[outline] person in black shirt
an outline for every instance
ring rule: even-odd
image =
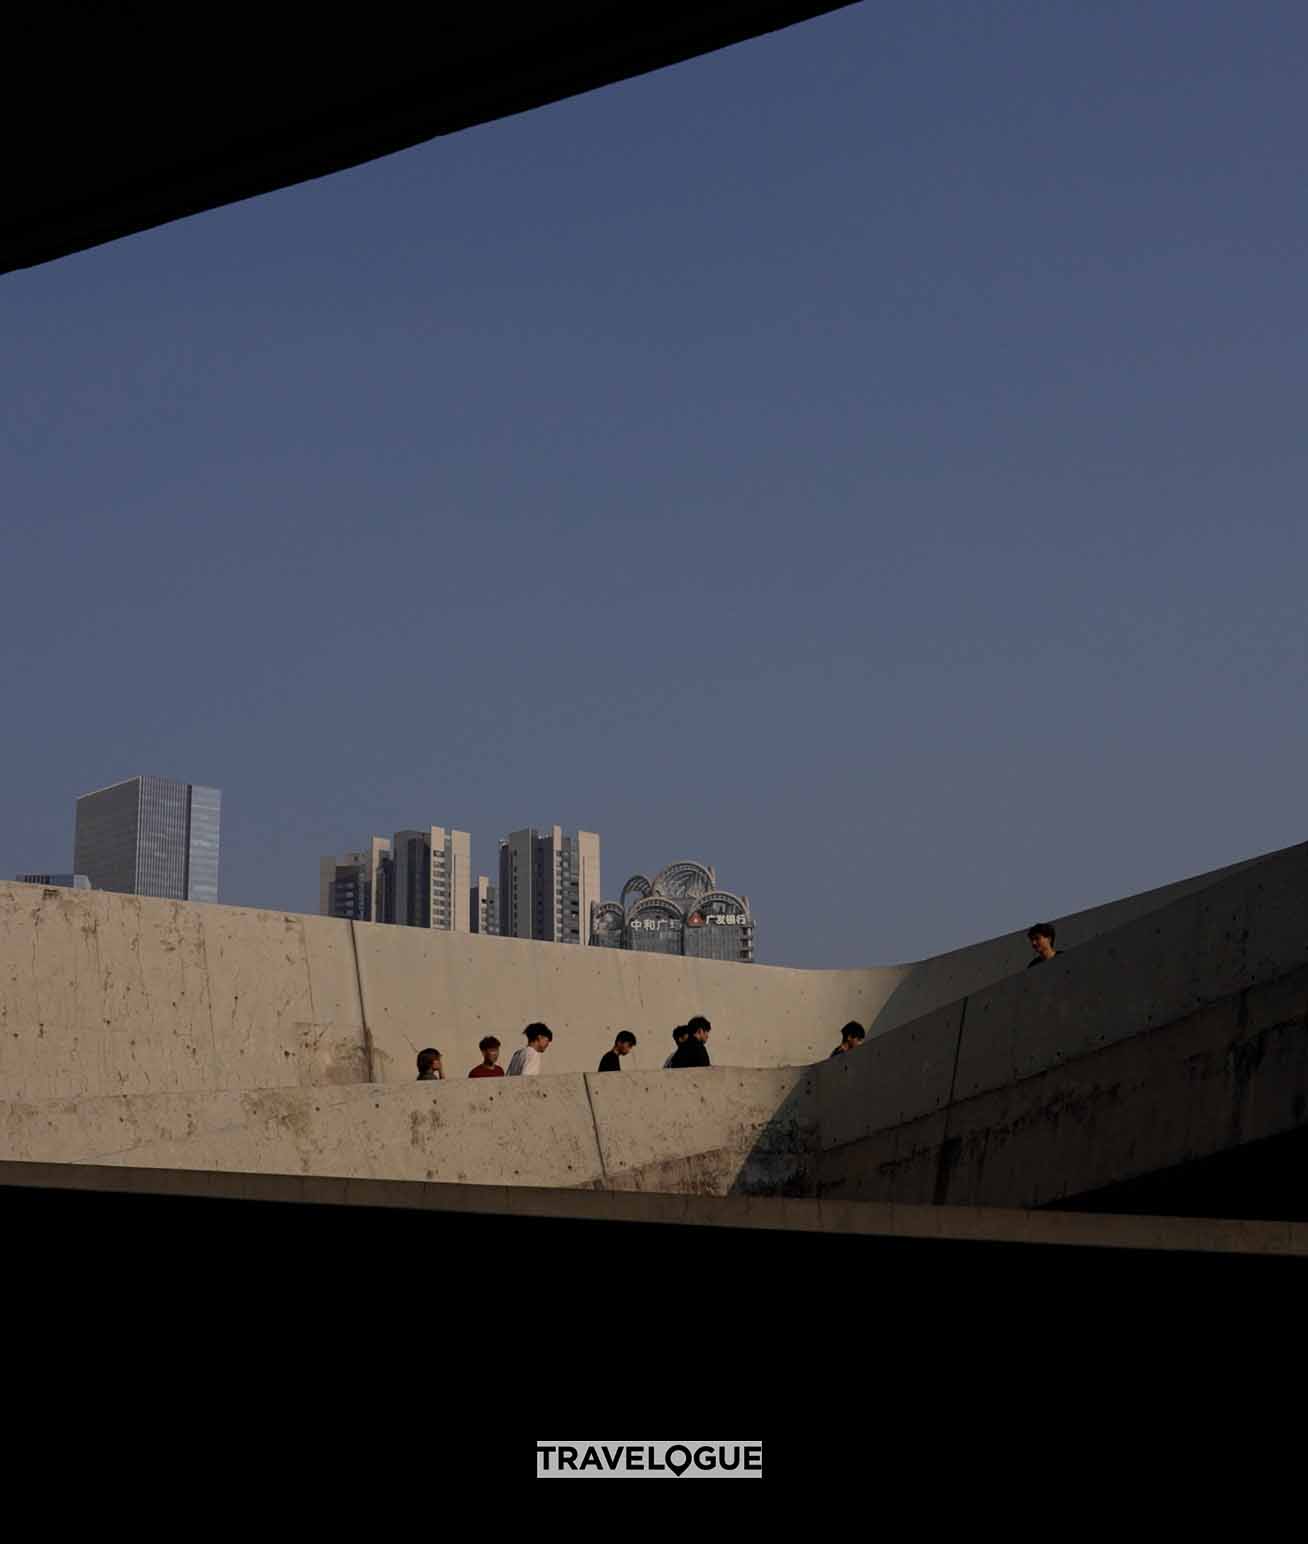
[[[841,1032],[841,1042],[829,1055],[833,1057],[846,1053],[862,1045],[865,1039],[865,1031],[862,1025],[856,1021],[851,1021],[844,1026]]]
[[[613,1048],[604,1054],[599,1063],[598,1072],[615,1072],[621,1070],[620,1058],[628,1054],[637,1042],[636,1037],[631,1031],[621,1031],[616,1037]]]
[[[1058,952],[1055,946],[1056,929],[1053,923],[1037,923],[1028,930],[1027,936],[1035,953],[1035,957],[1028,964],[1027,968],[1031,968],[1054,957]]]
[[[697,1015],[689,1020],[687,1026],[689,1036],[672,1058],[671,1064],[672,1068],[691,1067],[706,1067],[711,1065],[707,1044],[708,1035],[711,1031],[711,1024],[703,1015]]]
[[[419,1052],[417,1057],[418,1081],[443,1080],[444,1076],[441,1052],[435,1048],[428,1047]]]
[[[688,1028],[684,1025],[679,1025],[673,1030],[674,1046],[674,1052],[669,1054],[661,1066],[665,1069],[669,1068],[673,1065],[676,1054],[684,1044],[689,1034]]]

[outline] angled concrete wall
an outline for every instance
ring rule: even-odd
[[[904,967],[904,974],[874,1018],[873,1033],[884,1033],[979,991],[1028,967],[1032,956],[1024,928]],[[1266,860],[1262,856],[1061,917],[1032,917],[1026,926],[1039,920],[1056,923],[1060,949],[1076,950],[1091,941]]]
[[[960,1204],[1042,1204],[1297,1128],[1308,1112],[1308,847],[1300,846],[1238,869],[1031,971],[1021,972],[877,1037],[857,1053],[816,1068],[820,1134],[819,1185],[823,1193],[848,1198]]]

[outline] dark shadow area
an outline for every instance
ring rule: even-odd
[[[1042,1209],[1137,1215],[1156,1215],[1278,1221],[1308,1221],[1308,1128],[1301,1128],[1058,1202]]]
[[[996,1464],[991,1477],[1047,1456],[1064,1473],[1071,1442],[1102,1443],[1106,1409],[1119,1445],[1135,1430],[1155,1463],[1196,1367],[1195,1338],[1178,1328],[1178,1304],[1221,1301],[1224,1320],[1255,1322],[1281,1287],[1298,1292],[1308,1276],[1297,1259],[809,1234],[13,1188],[0,1189],[0,1223],[7,1246],[6,1375],[18,1430],[6,1456],[48,1451],[60,1432],[79,1449],[77,1489],[91,1463],[150,1499],[185,1483],[196,1506],[201,1474],[218,1507],[236,1498],[284,1496],[297,1514],[363,1497],[388,1510],[408,1497],[439,1508],[444,1491],[532,1479],[536,1440],[763,1439],[767,1479],[805,1486],[811,1496],[876,1482],[888,1492],[917,1474],[946,1482]],[[1214,1369],[1203,1359],[1204,1396],[1212,1398]],[[568,1491],[555,1504],[584,1504]]]
[[[32,265],[197,212],[334,172],[421,142],[648,72],[840,8],[850,0],[728,0],[714,4],[649,4],[577,3],[507,9],[501,6],[385,7],[355,16],[348,24],[300,11],[49,4],[29,10],[11,30],[3,121],[11,153],[5,210],[0,217],[0,271]]]

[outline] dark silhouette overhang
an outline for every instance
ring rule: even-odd
[[[31,266],[172,220],[343,169],[421,142],[641,74],[837,9],[848,3],[645,4],[375,6],[367,8],[48,4],[9,24],[5,103],[8,155],[6,201],[0,221],[0,272]]]

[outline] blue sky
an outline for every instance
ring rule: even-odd
[[[0,689],[8,752],[0,785],[0,874],[69,865],[75,795],[144,770],[224,789],[223,900],[314,911],[318,856],[415,823],[470,829],[477,869],[492,874],[498,836],[529,823],[600,831],[606,892],[677,857],[703,858],[755,905],[763,960],[817,966],[909,959],[1306,838],[1308,369],[1308,10],[1287,0],[991,3],[879,0],[711,56],[0,280],[5,638]]]

